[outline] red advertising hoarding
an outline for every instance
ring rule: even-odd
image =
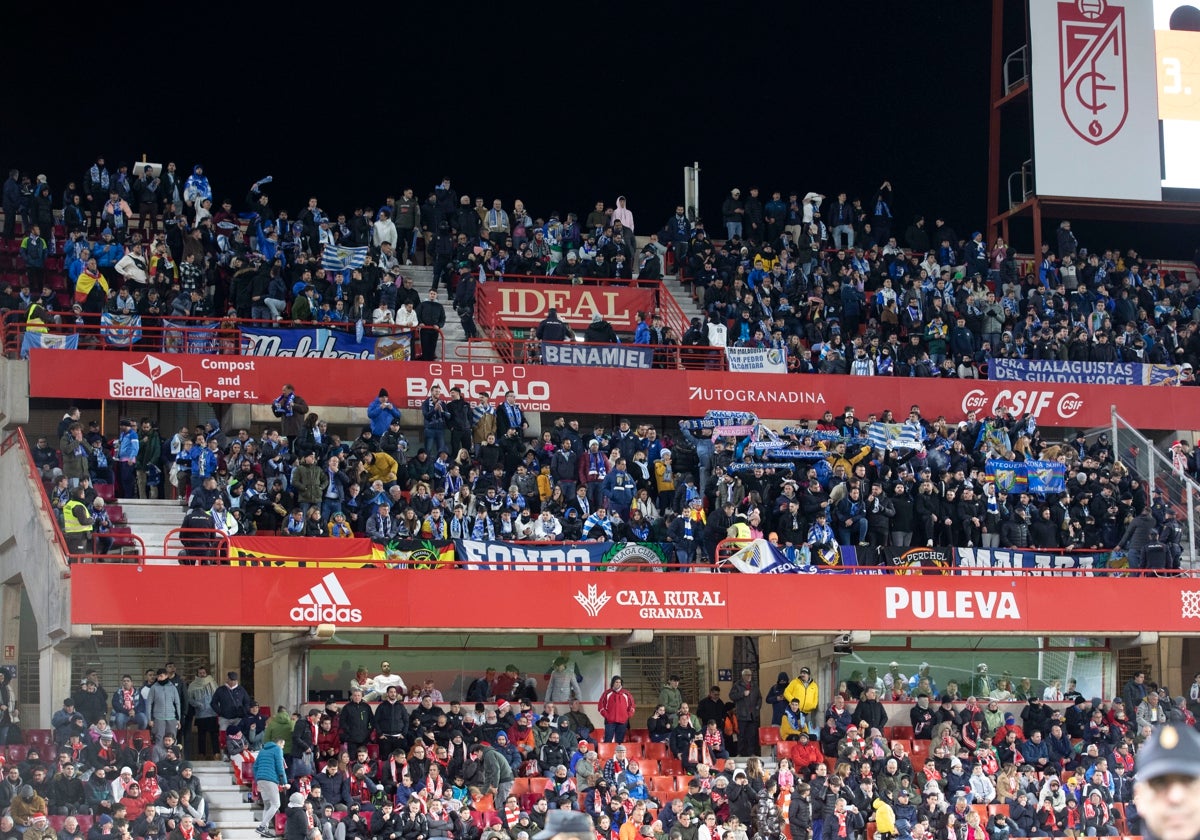
[[[1002,382],[819,375],[733,374],[721,371],[638,370],[529,365],[371,361],[312,358],[284,358],[35,349],[30,354],[30,396],[40,398],[175,401],[218,403],[268,403],[290,382],[310,405],[367,406],[385,386],[400,406],[417,408],[434,383],[442,388],[461,387],[467,395],[499,401],[512,389],[525,410],[608,415],[619,412],[672,416],[699,416],[709,409],[756,412],[761,418],[793,420],[818,417],[828,409],[839,415],[845,406],[854,405],[860,417],[889,408],[903,416],[916,403],[930,420],[942,415],[955,422],[972,409],[987,415],[1002,407],[1034,414],[1041,426],[1096,427],[1110,424],[1110,407],[1115,404],[1124,418],[1141,429],[1171,429],[1193,426],[1200,415],[1200,388]]]
[[[697,574],[614,572],[563,572],[536,575],[445,569],[415,570],[149,566],[92,564],[72,567],[72,619],[74,623],[113,626],[297,628],[325,622],[356,629],[427,628],[608,632],[648,629],[682,632],[842,632],[854,629],[885,633],[907,632],[1048,634],[1189,633],[1200,631],[1200,581],[1189,579],[1112,579],[1104,577],[1000,576],[791,575]],[[220,598],[162,599],[164,591],[220,592]],[[536,594],[535,608],[509,609],[513,604],[529,604]],[[454,593],[450,601],[430,593]]]
[[[583,286],[501,282],[479,285],[475,298],[480,322],[499,323],[511,328],[525,328],[537,325],[553,307],[559,318],[574,328],[583,329],[590,325],[593,314],[598,314],[618,331],[629,332],[637,325],[636,312],[651,312],[657,308],[654,289],[625,286]]]

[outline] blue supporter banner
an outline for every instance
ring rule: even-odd
[[[214,354],[218,352],[218,321],[213,321],[207,324],[177,323],[165,319],[162,323],[164,331],[163,336],[163,352],[198,354]]]
[[[541,346],[542,360],[545,364],[558,365],[647,369],[652,367],[654,352],[651,348],[632,345],[584,345],[567,342],[544,342]]]
[[[748,574],[795,574],[848,573],[848,567],[857,567],[856,546],[839,546],[834,550],[813,556],[806,545],[787,547],[777,546],[765,539],[756,539],[726,558],[726,562],[740,572]]]
[[[118,315],[106,311],[101,314],[101,333],[107,343],[116,346],[130,346],[140,340],[142,336],[142,320],[140,315]]]
[[[1065,466],[1061,463],[1049,461],[1028,461],[1020,462],[992,459],[988,459],[985,466],[985,473],[988,480],[994,482],[998,491],[1010,494],[1024,492],[1036,494],[1061,493],[1065,491]]]
[[[1049,360],[1002,359],[990,358],[988,364],[988,379],[996,381],[1047,382],[1087,384],[1138,385],[1179,385],[1179,367],[1171,365],[1130,363],[1084,362]]]
[[[923,445],[924,433],[919,423],[890,423],[874,422],[869,425],[867,433],[867,441],[873,447],[881,450],[886,449],[890,442],[893,448],[912,449],[920,449]]]
[[[407,336],[402,341],[400,336],[365,336],[360,340],[353,331],[321,328],[296,328],[285,329],[242,329],[244,354],[252,356],[357,359],[402,359],[406,357],[408,345]]]
[[[1080,575],[1086,575],[1095,569],[1106,569],[1114,558],[1114,552],[1100,551],[1085,553],[1061,553],[1024,549],[972,547],[974,548],[952,548],[956,574],[971,576],[1010,576],[1026,573],[1018,570],[1040,570],[1058,575],[1072,571]]]
[[[657,543],[629,542],[589,542],[567,543],[510,542],[475,540],[456,540],[455,545],[457,558],[462,568],[486,571],[581,571],[597,567],[609,570],[616,570],[623,566],[660,566],[665,562],[675,562],[673,549]]]
[[[369,249],[367,246],[361,246],[351,247],[326,245],[322,251],[322,268],[328,271],[341,272],[362,267]]]
[[[27,358],[31,349],[60,349],[77,350],[79,345],[78,335],[67,335],[32,332],[26,331],[22,339],[21,358]]]

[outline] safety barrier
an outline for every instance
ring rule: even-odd
[[[506,362],[514,364],[543,364],[540,342],[535,338],[517,338],[510,336],[504,338],[474,339],[461,344],[455,349],[458,359],[469,362],[481,362],[494,361],[494,354],[500,355]],[[651,367],[658,369],[695,370],[726,370],[726,359],[724,347],[668,345],[633,345],[623,344],[619,347],[633,347],[654,352]],[[572,342],[572,346],[578,348],[594,348],[598,351],[611,350],[615,345],[581,342]],[[613,367],[623,367],[614,363]]]
[[[75,323],[73,316],[67,315],[62,324],[46,324],[48,332],[57,336],[78,336],[78,349],[218,355],[250,355],[250,341],[243,331],[266,330],[341,330],[351,334],[355,333],[355,324],[342,322],[312,323],[233,318],[211,319],[188,317],[162,319],[159,323],[136,326],[101,323],[100,316],[91,313],[81,316],[82,323]],[[367,326],[363,337],[379,339],[409,337],[410,359],[419,353],[421,330],[432,329],[438,333],[438,361],[445,361],[446,345],[444,331],[434,327],[412,328],[385,324]],[[25,321],[11,313],[0,326],[0,345],[6,358],[19,359],[27,327]],[[134,330],[140,333],[140,339],[131,343],[114,343],[105,336],[114,333],[128,333]],[[324,351],[316,347],[311,353],[319,355]]]

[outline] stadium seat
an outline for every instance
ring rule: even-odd
[[[891,739],[900,740],[912,740],[914,736],[914,730],[912,726],[896,726],[891,728],[893,733],[890,737]]]
[[[660,760],[660,771],[662,774],[679,775],[683,773],[682,764],[678,758],[668,756]]]
[[[677,790],[676,777],[672,775],[653,776],[651,789],[654,793],[665,792],[673,792]]]
[[[7,758],[10,763],[15,763],[24,761],[28,752],[28,746],[23,744],[18,745],[12,745],[7,748]]]
[[[53,742],[52,734],[51,730],[34,729],[24,731],[24,740],[27,745],[40,747]]]
[[[111,550],[119,553],[126,549],[138,550],[138,543],[132,538],[132,529],[128,526],[115,526],[107,533],[113,540]]]
[[[787,757],[790,757],[791,751],[791,742],[783,741],[779,741],[774,744],[774,753],[777,760]]]
[[[529,777],[516,777],[513,781],[513,785],[509,794],[520,797],[530,792]]]
[[[646,758],[656,760],[661,760],[669,755],[669,751],[665,742],[652,742],[644,745],[644,754]]]
[[[759,740],[761,745],[774,745],[780,741],[779,729],[772,727],[764,727],[759,730]]]
[[[115,484],[97,482],[94,485],[95,493],[105,500],[106,504],[111,504],[116,502]]]
[[[599,743],[597,749],[598,758],[602,761],[606,761],[612,758],[617,744],[609,742],[609,743]]]
[[[127,520],[126,515],[121,505],[114,504],[106,506],[106,511],[108,514],[111,521],[115,524],[125,524]]]
[[[1008,804],[996,804],[995,803],[987,805],[987,811],[989,816],[999,814],[1009,815],[1010,809]]]
[[[1112,806],[1115,813],[1114,823],[1118,831],[1123,835],[1128,832],[1128,823],[1126,815],[1124,803],[1118,802],[1114,802]]]
[[[632,729],[628,731],[627,737],[629,741],[642,744],[648,743],[650,741],[648,729]]]

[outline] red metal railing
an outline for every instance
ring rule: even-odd
[[[98,314],[83,315],[84,323],[66,322],[46,325],[49,332],[56,335],[78,335],[80,349],[176,353],[198,352],[207,355],[252,355],[249,351],[250,340],[243,332],[257,329],[284,330],[291,328],[308,330],[326,328],[354,332],[354,325],[349,323],[297,324],[289,321],[277,322],[271,320],[230,318],[210,319],[188,317],[165,319],[170,324],[144,325],[139,328],[141,339],[133,344],[115,344],[105,338],[105,329],[127,331],[135,328],[122,325],[102,326]],[[411,328],[385,324],[367,326],[363,337],[383,338],[409,336],[411,354],[414,358],[420,350],[420,330],[437,329],[439,360],[445,361],[446,343],[443,331],[436,328]],[[27,325],[23,320],[4,320],[0,328],[0,345],[6,358],[19,358]]]
[[[513,364],[542,364],[540,343],[536,338],[495,338],[489,339],[475,339],[459,345],[456,349],[456,355],[462,360],[468,362],[481,362],[494,361],[495,354]],[[623,345],[653,350],[653,367],[660,369],[685,370],[726,370],[724,347],[668,345]],[[573,341],[572,346],[583,347],[608,348],[613,345]]]

